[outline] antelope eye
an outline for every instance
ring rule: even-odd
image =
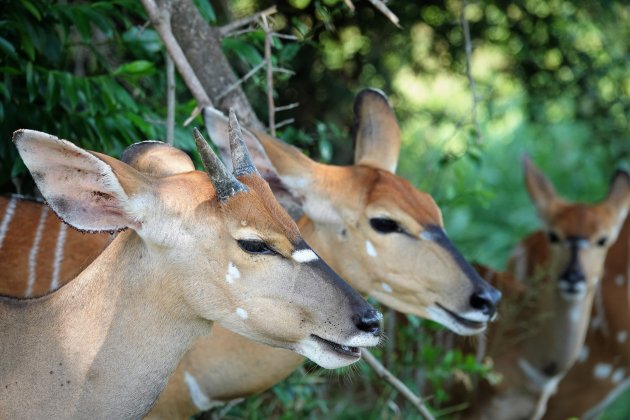
[[[549,232],[548,233],[548,238],[551,243],[558,243],[560,242],[560,238],[559,237],[555,232],[551,231]]]
[[[276,254],[276,252],[264,242],[260,240],[237,240],[239,247],[246,252],[252,254]]]
[[[597,240],[597,245],[600,246],[605,246],[608,238],[604,236]]]
[[[402,232],[400,225],[395,221],[391,219],[387,218],[373,218],[369,220],[369,221],[372,228],[376,231],[384,234],[396,232]]]

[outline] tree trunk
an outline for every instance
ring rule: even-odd
[[[221,47],[221,39],[217,29],[206,23],[191,0],[158,0],[157,3],[160,8],[169,8],[171,15],[171,24],[173,33],[195,73],[216,108],[227,114],[230,107],[235,107],[237,114],[244,125],[265,131],[264,126],[257,117],[249,101],[240,87],[234,89],[220,100],[216,98],[229,86],[238,80],[224,54]]]

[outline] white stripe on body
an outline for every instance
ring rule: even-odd
[[[67,225],[61,222],[60,226],[55,247],[55,251],[53,267],[53,275],[49,290],[52,292],[59,288],[59,284],[60,272],[63,261],[64,255],[65,242],[67,235]]]
[[[4,216],[0,225],[0,249],[1,249],[7,232],[11,221],[14,215],[17,203],[17,199],[15,197],[11,197],[6,207]]]
[[[25,293],[25,297],[29,297],[32,295],[33,287],[35,283],[36,279],[37,260],[37,256],[46,220],[48,213],[48,207],[43,205],[37,229],[35,234],[35,238],[29,254],[28,267],[28,281],[27,288]]]

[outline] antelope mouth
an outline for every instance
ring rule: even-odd
[[[349,346],[341,344],[331,341],[325,339],[314,334],[311,334],[311,338],[317,342],[323,345],[325,348],[342,356],[358,360],[361,356],[360,348],[355,346]]]
[[[490,318],[482,321],[480,320],[475,320],[464,317],[447,308],[439,303],[436,302],[436,306],[444,313],[448,316],[451,322],[455,324],[456,328],[451,328],[451,323],[447,323],[446,326],[454,330],[454,332],[467,335],[471,334],[475,334],[484,330],[487,326]]]
[[[566,281],[560,280],[558,284],[558,288],[560,292],[561,297],[568,301],[578,301],[582,299],[586,296],[587,288],[586,282],[570,283]]]

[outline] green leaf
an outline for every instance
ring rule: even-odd
[[[12,44],[4,38],[0,36],[0,50],[1,50],[6,54],[12,57],[13,58],[17,58],[16,50]]]
[[[128,63],[126,63],[120,66],[114,71],[114,75],[118,76],[121,75],[148,75],[153,73],[155,69],[153,63],[145,60],[139,60]]]
[[[41,17],[42,17],[40,12],[30,1],[26,0],[21,0],[22,5],[38,20],[36,21],[41,21]]]
[[[37,89],[35,85],[35,77],[33,67],[33,63],[29,61],[26,66],[26,80],[29,102],[33,102],[34,99],[37,93]]]
[[[53,105],[56,105],[57,101],[56,100],[56,84],[55,77],[53,72],[49,72],[47,78],[46,101],[46,110],[49,111],[52,109]]]
[[[204,19],[205,20],[210,23],[216,23],[216,14],[212,6],[208,0],[193,0],[193,2],[197,8]]]

